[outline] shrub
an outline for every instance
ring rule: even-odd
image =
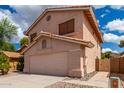
[[[22,57],[19,57],[17,67],[18,72],[19,71],[23,71],[24,65],[24,56],[20,56]]]
[[[0,55],[0,68],[2,75],[9,73],[8,72],[10,67],[9,60],[6,56],[2,55]]]

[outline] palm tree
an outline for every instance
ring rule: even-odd
[[[10,22],[7,18],[3,18],[0,22],[0,40],[4,41],[5,40],[9,41],[12,37],[13,35],[17,35],[17,27]]]
[[[0,52],[1,50],[10,51],[15,51],[15,48],[13,44],[9,43],[10,39],[11,41],[12,36],[17,35],[17,27],[10,22],[7,18],[3,18],[0,22]]]

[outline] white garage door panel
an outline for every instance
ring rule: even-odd
[[[35,56],[31,56],[30,61],[30,72],[33,73],[49,74],[54,75],[67,75],[67,53],[57,53],[55,54],[45,55]]]

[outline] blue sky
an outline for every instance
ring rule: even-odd
[[[124,48],[119,48],[118,45],[120,40],[124,39],[124,6],[118,5],[120,6],[108,6],[102,5],[100,6],[93,6],[93,9],[96,16],[97,21],[99,24],[99,28],[103,35],[104,43],[101,45],[103,50],[102,50],[103,52],[110,51],[117,53],[124,51]],[[10,21],[12,21],[18,28],[18,36],[16,36],[10,41],[13,43],[14,43],[17,49],[20,47],[18,43],[21,37],[22,38],[24,36],[23,33],[31,24],[43,11],[45,9],[49,7],[59,7],[55,5],[48,6],[50,5],[42,6],[43,5],[37,6],[30,6],[32,5],[24,6],[17,6],[1,5],[0,8],[0,19],[2,19],[4,17],[8,17]]]
[[[94,11],[95,14],[98,22],[99,24],[99,28],[103,35],[104,41],[103,45],[102,43],[102,49],[103,47],[104,51],[112,50],[114,52],[120,52],[124,51],[124,48],[122,48],[118,47],[118,45],[120,40],[124,39],[124,26],[123,28],[124,24],[124,7],[122,6],[103,6],[105,7],[101,6],[101,8],[99,5],[99,8],[95,8]]]

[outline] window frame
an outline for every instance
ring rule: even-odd
[[[44,39],[42,41],[42,49],[46,49],[47,47],[47,41],[48,40]]]
[[[36,31],[35,33],[31,34],[30,37],[30,42],[32,42],[37,35]]]
[[[59,32],[59,35],[66,35],[66,34],[74,33],[75,32],[75,19],[74,18],[67,21],[59,24],[59,31],[58,31]],[[70,25],[72,28],[70,29]],[[71,30],[72,29],[72,31]],[[71,23],[72,22],[72,23]],[[63,30],[64,29],[64,30]],[[70,31],[69,30],[70,30]]]

